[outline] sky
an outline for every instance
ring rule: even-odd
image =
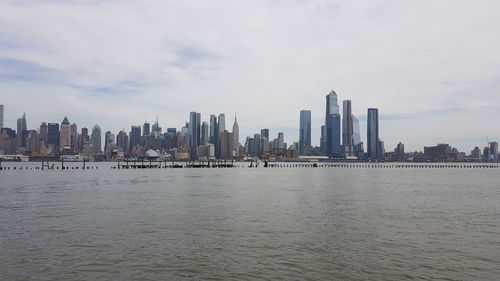
[[[265,128],[270,128],[272,138],[285,131],[285,140],[290,144],[298,139],[299,110],[312,110],[313,145],[319,145],[319,135],[325,112],[325,96],[334,89],[340,100],[352,100],[353,112],[360,120],[362,139],[366,143],[366,112],[369,107],[380,108],[380,136],[389,152],[401,141],[409,152],[439,143],[448,143],[468,153],[476,146],[484,147],[488,140],[500,140],[500,1],[421,0],[373,1],[234,0],[167,1],[26,0],[20,1],[0,0],[0,104],[5,104],[5,127],[15,127],[15,120],[26,112],[29,129],[38,128],[41,122],[61,122],[65,116],[80,127],[91,127],[96,124],[115,133],[158,117],[161,127],[182,127],[192,111],[201,112],[203,120],[209,120],[210,114],[226,113],[227,127],[231,128],[236,113],[240,129],[240,140]]]

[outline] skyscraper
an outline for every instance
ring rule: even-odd
[[[151,128],[150,123],[146,122],[143,125],[143,136],[147,136],[150,135],[151,132],[150,129]]]
[[[215,136],[217,131],[218,133],[217,118],[214,114],[210,115],[210,124],[209,141],[210,143],[215,144]]]
[[[310,147],[311,145],[311,111],[309,110],[301,110],[300,112],[299,137],[299,154],[304,155],[306,151],[305,148]]]
[[[39,139],[42,144],[42,141],[44,145],[47,145],[48,141],[48,127],[46,123],[44,122],[42,122],[40,126],[39,133]]]
[[[209,143],[209,126],[208,122],[204,121],[203,120],[201,127],[201,141],[200,143],[204,145]]]
[[[324,125],[321,126],[320,146],[320,150],[321,152],[326,154],[326,142],[327,144],[326,137],[326,126]]]
[[[364,158],[364,151],[363,144],[361,140],[361,136],[359,124],[359,120],[353,115],[352,117],[353,121],[353,137],[354,151],[355,155],[359,157]]]
[[[352,116],[353,122],[353,141],[355,147],[361,143],[361,137],[359,124],[359,120],[354,116]]]
[[[76,153],[80,152],[79,151],[79,136],[77,127],[76,123],[73,123],[71,126],[71,149]]]
[[[341,129],[340,131],[341,124],[339,111],[338,98],[336,93],[332,90],[326,97],[326,114],[325,118],[326,148],[326,154],[331,155],[335,155],[337,156],[341,154]]]
[[[4,127],[4,105],[1,105],[0,103],[0,129]]]
[[[25,144],[26,142],[24,138],[23,137],[24,132],[27,131],[27,127],[26,116],[24,112],[23,115],[21,118],[17,119],[17,147],[23,147],[27,146]]]
[[[54,150],[54,151],[58,149],[59,147],[60,138],[59,125],[58,123],[48,123],[48,137],[47,144],[51,146]]]
[[[220,158],[223,159],[228,160],[233,159],[234,141],[233,137],[233,133],[231,133],[226,130],[224,130],[220,135],[220,142],[221,152]]]
[[[379,138],[379,130],[378,109],[376,108],[368,108],[367,131],[367,151],[368,157],[374,160],[378,158],[378,149],[381,144],[378,144]]]
[[[498,160],[499,156],[498,147],[498,143],[496,142],[490,142],[489,145],[490,149],[489,150],[490,156],[490,160],[494,160],[494,161]]]
[[[95,154],[96,155],[101,153],[102,151],[101,146],[102,148],[101,135],[101,128],[97,125],[95,125],[92,130],[91,137],[92,144],[93,150],[93,154]]]
[[[261,134],[260,132],[261,138],[267,138],[265,139],[269,140],[269,129],[265,128],[267,129],[261,129]]]
[[[278,134],[277,143],[277,147],[280,151],[286,149],[284,142],[284,134],[283,132],[279,132]]]
[[[220,113],[218,117],[218,123],[219,133],[225,132],[223,131],[226,130],[225,121],[225,115],[224,113]]]
[[[60,129],[60,150],[62,151],[71,149],[71,126],[67,118],[68,117],[65,117],[61,124]]]
[[[221,150],[220,135],[225,129],[225,116],[222,112],[221,114],[219,114],[217,121],[215,133],[215,139],[214,141],[216,158],[220,158],[221,156]]]
[[[84,127],[81,130],[80,137],[79,135],[78,148],[79,152],[82,152],[84,149],[85,144],[89,142],[89,139],[88,128]]]
[[[118,134],[116,138],[116,142],[118,147],[122,149],[123,152],[127,153],[128,151],[129,144],[127,143],[129,142],[128,137],[125,131],[123,130],[121,130]]]
[[[233,146],[235,154],[237,157],[239,154],[239,124],[238,126],[236,115],[235,118],[233,125],[233,138],[234,142]]]
[[[135,146],[141,144],[141,127],[140,125],[138,126],[131,126],[130,137],[130,145],[129,152],[132,152]]]
[[[114,140],[115,138],[114,134],[111,133],[111,131],[106,131],[105,134],[104,153],[108,151],[108,147],[114,144]]]
[[[353,140],[354,131],[352,111],[351,102],[350,100],[343,100],[343,109],[342,132],[342,142],[343,152],[346,156],[350,156],[354,154],[354,138]]]
[[[196,159],[197,157],[196,156],[197,148],[200,144],[201,136],[201,114],[196,112],[191,112],[190,115],[190,119],[188,127],[189,142],[190,152],[190,156],[192,160]]]

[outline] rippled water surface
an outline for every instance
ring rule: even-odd
[[[500,183],[499,169],[389,169],[367,168],[275,168],[113,170],[101,163],[99,170],[76,171],[0,171],[0,280],[404,280],[427,279],[452,280],[500,280]]]

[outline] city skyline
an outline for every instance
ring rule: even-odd
[[[319,145],[319,128],[324,123],[323,100],[319,97],[332,88],[341,96],[340,101],[353,100],[352,113],[360,122],[360,132],[366,132],[366,107],[381,108],[380,132],[387,147],[394,147],[402,140],[407,150],[416,150],[431,143],[450,142],[463,151],[485,144],[485,137],[500,139],[500,132],[491,125],[499,122],[500,102],[496,99],[500,86],[500,38],[497,34],[499,3],[495,1],[470,2],[466,1],[421,1],[410,3],[373,1],[367,4],[322,1],[241,3],[226,2],[193,4],[162,1],[152,1],[140,4],[129,1],[102,3],[91,1],[74,1],[70,3],[42,0],[23,4],[8,0],[0,4],[0,31],[3,35],[0,45],[0,103],[5,104],[5,126],[13,128],[21,112],[28,111],[30,119],[58,122],[67,114],[70,121],[90,127],[97,123],[116,133],[125,126],[147,119],[152,123],[156,115],[164,125],[179,127],[182,123],[186,112],[237,112],[241,135],[251,135],[265,126],[285,133],[286,143],[299,139],[297,127],[299,116],[295,113],[305,109],[311,110],[312,144]]]
[[[104,135],[104,150],[102,140],[102,130],[98,124],[94,125],[90,137],[86,127],[82,127],[80,134],[76,123],[71,124],[66,115],[61,123],[41,123],[39,129],[29,129],[25,112],[17,121],[17,131],[7,127],[1,128],[0,147],[0,154],[5,155],[20,154],[31,157],[73,155],[98,157],[99,160],[117,160],[132,157],[147,157],[160,153],[170,159],[185,160],[190,159],[191,161],[217,159],[226,160],[243,159],[240,157],[257,157],[261,159],[297,159],[301,156],[326,157],[333,159],[372,161],[405,161],[409,160],[417,162],[432,161],[498,161],[498,143],[487,139],[487,146],[482,150],[477,146],[468,154],[446,143],[439,143],[435,146],[425,146],[423,151],[406,152],[403,143],[399,142],[393,152],[387,153],[385,144],[380,135],[379,108],[367,108],[366,150],[361,136],[359,121],[352,113],[352,100],[342,100],[342,114],[340,114],[339,95],[332,89],[325,97],[325,118],[320,130],[320,146],[311,146],[311,110],[300,110],[299,141],[293,141],[291,145],[285,141],[284,132],[277,132],[277,138],[271,139],[268,128],[261,129],[259,133],[246,137],[244,144],[239,143],[239,126],[236,115],[231,131],[227,130],[225,125],[226,119],[224,113],[210,115],[210,126],[207,120],[202,122],[201,112],[190,112],[188,119],[180,129],[168,127],[163,132],[157,117],[153,125],[145,121],[142,126],[131,125],[129,135],[123,129],[116,135],[107,130]]]
[[[293,129],[299,131],[297,139],[286,138],[283,130],[271,129],[280,143],[289,144],[297,143],[297,150],[302,155],[304,151],[301,147],[301,135],[300,131],[304,130],[304,139],[309,139],[304,144],[310,143],[311,148],[317,147],[322,153],[333,154],[340,156],[358,156],[358,152],[362,152],[372,159],[382,158],[386,150],[386,145],[380,137],[379,108],[367,108],[366,130],[363,139],[358,118],[352,114],[352,101],[340,99],[333,89],[326,96],[326,103],[325,118],[319,130],[320,137],[316,144],[310,140],[315,128],[311,128],[311,110],[300,110],[299,124]],[[151,124],[147,119],[142,125],[129,124],[113,134],[108,129],[105,136],[98,123],[93,126],[83,125],[80,129],[87,130],[92,126],[92,134],[97,130],[101,139],[104,135],[106,139],[96,141],[89,137],[94,144],[94,153],[99,153],[108,143],[108,133],[112,135],[113,144],[119,144],[118,136],[123,132],[130,141],[129,151],[134,144],[139,144],[141,136],[152,134],[156,130],[162,134],[174,129],[185,130],[189,137],[187,141],[190,150],[194,151],[191,157],[196,158],[197,147],[204,144],[220,142],[220,135],[215,134],[215,129],[221,134],[227,129],[225,125],[225,113],[220,113],[218,117],[212,114],[207,118],[202,116],[200,112],[190,112],[188,118],[184,121],[184,125],[172,126],[166,125],[163,133],[156,114],[155,124]],[[14,132],[34,130],[40,133],[43,126],[48,126],[48,139],[50,140],[50,127],[56,127],[55,130],[60,132],[58,136],[54,136],[52,143],[62,147],[69,148],[77,136],[81,136],[77,130],[79,124],[69,122],[66,115],[61,123],[42,121],[39,126],[29,127],[26,120],[26,111],[22,116],[17,119],[17,130],[13,126]],[[338,150],[332,150],[321,146],[322,139],[321,132],[328,122],[329,116],[335,116],[335,132],[330,132]],[[252,138],[252,134],[246,135],[239,135],[239,126],[236,115],[230,133],[236,132],[233,147],[238,154],[237,144],[242,137]],[[260,130],[260,136],[267,136],[268,141],[274,138],[269,134],[270,128]],[[17,147],[26,145],[21,141],[27,137],[17,133]],[[220,144],[215,146],[215,156],[220,157]],[[345,141],[350,139],[352,148],[346,149]],[[407,151],[415,152],[422,151],[424,147],[431,144],[427,144],[419,149]],[[486,135],[486,146],[492,145]],[[470,148],[459,150],[467,153]],[[125,127],[131,128],[127,135]],[[483,143],[472,147],[483,147]],[[350,124],[350,129],[346,129],[346,124]],[[0,105],[1,109],[5,109],[5,105]],[[326,134],[324,142],[328,142]],[[340,100],[342,104],[342,115],[340,104]],[[139,128],[136,134],[134,128]],[[395,147],[401,145],[400,141]],[[350,113],[350,118],[345,117]]]

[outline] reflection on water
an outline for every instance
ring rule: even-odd
[[[498,169],[366,169],[304,168],[111,170],[108,164],[96,164],[100,169],[88,171],[12,171],[0,173],[0,274],[3,280],[320,280],[403,280],[426,279],[466,280],[497,280],[500,275],[500,197]]]

